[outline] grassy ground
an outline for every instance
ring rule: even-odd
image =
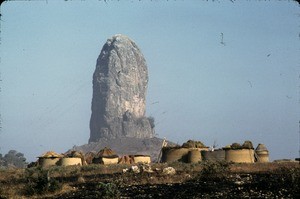
[[[38,167],[23,169],[14,169],[0,170],[0,198],[110,198],[147,198],[151,197],[186,198],[231,197],[229,196],[262,197],[273,197],[277,196],[287,198],[299,197],[300,173],[300,164],[295,162],[281,163],[230,164],[223,162],[218,163],[207,162],[188,164],[177,162],[168,164],[150,164],[152,172],[144,171],[137,173],[130,171],[131,165],[98,165],[94,164],[85,166],[52,167],[48,169],[42,169]],[[176,170],[176,175],[164,174],[163,168],[172,167]],[[125,174],[124,169],[130,169]],[[219,190],[215,190],[217,186]]]

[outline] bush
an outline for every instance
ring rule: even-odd
[[[229,163],[224,161],[206,161],[202,163],[202,169],[200,173],[200,177],[203,178],[225,178],[229,171]]]
[[[54,192],[60,190],[61,190],[62,186],[60,182],[57,180],[53,178],[50,178],[47,170],[43,170],[42,168],[38,167],[37,168],[31,169],[27,169],[25,172],[25,177],[26,185],[24,190],[25,194],[30,196],[32,195],[39,194],[43,194],[47,192]]]
[[[100,182],[98,186],[97,185],[98,190],[99,188],[98,197],[107,199],[114,198],[119,198],[120,196],[120,192],[116,184],[112,183],[106,183]]]

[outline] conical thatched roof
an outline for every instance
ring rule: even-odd
[[[62,155],[52,151],[49,151],[38,157],[39,158],[60,158],[64,156]]]
[[[117,154],[111,149],[106,147],[102,149],[97,153],[97,157],[117,157]]]
[[[260,143],[261,144],[258,144],[257,148],[254,150],[259,151],[268,151],[265,145]]]
[[[187,148],[206,148],[206,147],[201,141],[189,140],[187,142],[183,143],[182,147]]]
[[[248,140],[244,142],[242,146],[242,148],[247,149],[254,149],[253,145],[251,141]]]
[[[240,144],[238,143],[232,143],[230,147],[232,148],[230,149],[241,149],[242,148]]]
[[[83,158],[84,156],[82,152],[76,151],[71,151],[64,154],[65,157],[72,157]]]
[[[237,142],[230,144],[232,145],[228,145],[225,147],[223,147],[224,150],[228,150],[230,149],[234,150],[245,149],[254,149],[253,146],[252,142],[248,140],[246,140],[242,145],[239,143],[235,143]]]

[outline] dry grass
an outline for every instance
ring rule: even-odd
[[[202,162],[198,163],[190,164],[178,162],[173,163],[155,163],[151,165],[153,173],[139,173],[141,174],[127,173],[123,174],[122,171],[125,168],[130,168],[132,165],[123,164],[119,165],[99,165],[95,164],[83,166],[68,166],[66,167],[56,166],[43,170],[48,172],[49,177],[59,181],[62,185],[61,189],[51,193],[44,193],[41,195],[35,194],[27,198],[37,198],[57,196],[66,193],[75,191],[76,184],[83,184],[93,182],[114,182],[128,186],[134,184],[136,185],[141,184],[165,184],[180,183],[191,179],[202,171],[206,164]],[[9,198],[26,198],[24,193],[28,180],[28,176],[34,176],[39,172],[39,168],[24,169],[14,169],[0,170],[0,197]],[[265,163],[243,164],[232,164],[228,165],[228,173],[251,173],[282,172],[300,168],[299,162],[290,162],[288,163]],[[161,174],[163,169],[170,166],[175,168],[177,174],[172,176],[166,176]]]

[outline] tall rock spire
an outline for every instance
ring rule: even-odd
[[[154,126],[145,115],[145,102],[148,79],[148,74],[146,62],[142,53],[135,43],[129,38],[123,35],[118,34],[109,39],[105,43],[97,60],[96,68],[93,77],[93,84],[92,113],[90,121],[90,137],[89,142],[94,142],[100,139],[109,139],[125,137],[146,138],[150,138],[154,136]]]

